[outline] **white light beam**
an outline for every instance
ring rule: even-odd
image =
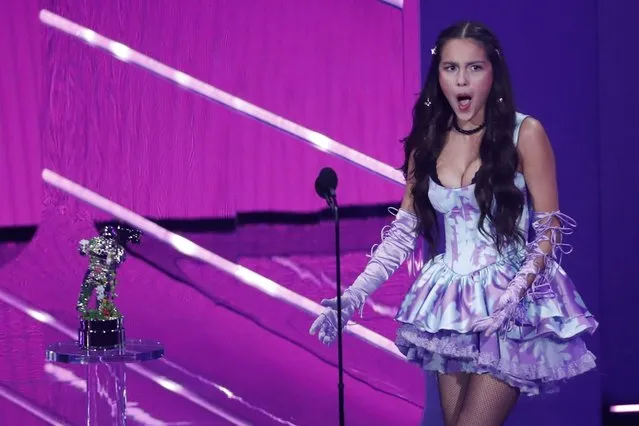
[[[309,143],[317,148],[342,158],[385,178],[403,185],[405,181],[401,172],[391,166],[337,142],[318,132],[311,130],[237,97],[162,63],[78,24],[46,10],[40,10],[40,20],[47,25],[86,42],[92,46],[101,48],[109,52],[122,61],[135,64],[158,75],[166,78],[187,89],[195,92],[203,96],[295,136]]]

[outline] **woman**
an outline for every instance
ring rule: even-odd
[[[575,222],[559,210],[553,150],[540,122],[515,111],[508,71],[501,46],[493,34],[481,24],[466,22],[444,29],[436,42],[426,83],[415,106],[413,128],[404,142],[406,159],[402,168],[407,184],[399,212],[362,274],[342,293],[343,325],[363,306],[365,301],[406,259],[414,249],[418,235],[423,235],[431,249],[431,256],[407,294],[395,319],[400,322],[396,343],[401,352],[428,371],[437,372],[441,404],[447,425],[498,425],[504,422],[521,393],[532,395],[556,391],[557,382],[575,376],[595,367],[595,356],[587,350],[580,334],[594,332],[598,325],[559,263],[561,254],[569,251],[561,237],[572,232]],[[327,307],[310,328],[325,343],[331,343],[337,334],[336,299],[321,301]],[[444,216],[446,252],[433,257],[438,235],[436,211]]]

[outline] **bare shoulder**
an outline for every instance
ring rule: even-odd
[[[517,145],[519,153],[523,163],[523,167],[526,168],[526,164],[535,165],[546,164],[548,167],[554,165],[554,155],[551,143],[544,127],[540,121],[533,117],[529,116],[522,123],[519,134],[519,139]]]
[[[525,180],[536,211],[554,211],[558,209],[558,198],[556,176],[555,161],[551,144],[544,128],[540,121],[532,117],[528,117],[524,121],[520,129],[518,146]]]

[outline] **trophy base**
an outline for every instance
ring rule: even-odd
[[[122,318],[106,320],[81,320],[78,338],[80,346],[87,349],[112,349],[123,345],[125,341],[125,332],[122,323]]]

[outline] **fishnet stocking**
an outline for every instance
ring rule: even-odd
[[[466,373],[454,373],[450,374],[438,374],[438,385],[440,397],[440,401],[444,415],[444,419],[447,426],[455,426],[459,417],[470,379],[470,374]]]
[[[500,426],[504,423],[518,399],[519,395],[519,390],[487,374],[480,375],[472,375],[459,417],[458,423],[455,426]]]

